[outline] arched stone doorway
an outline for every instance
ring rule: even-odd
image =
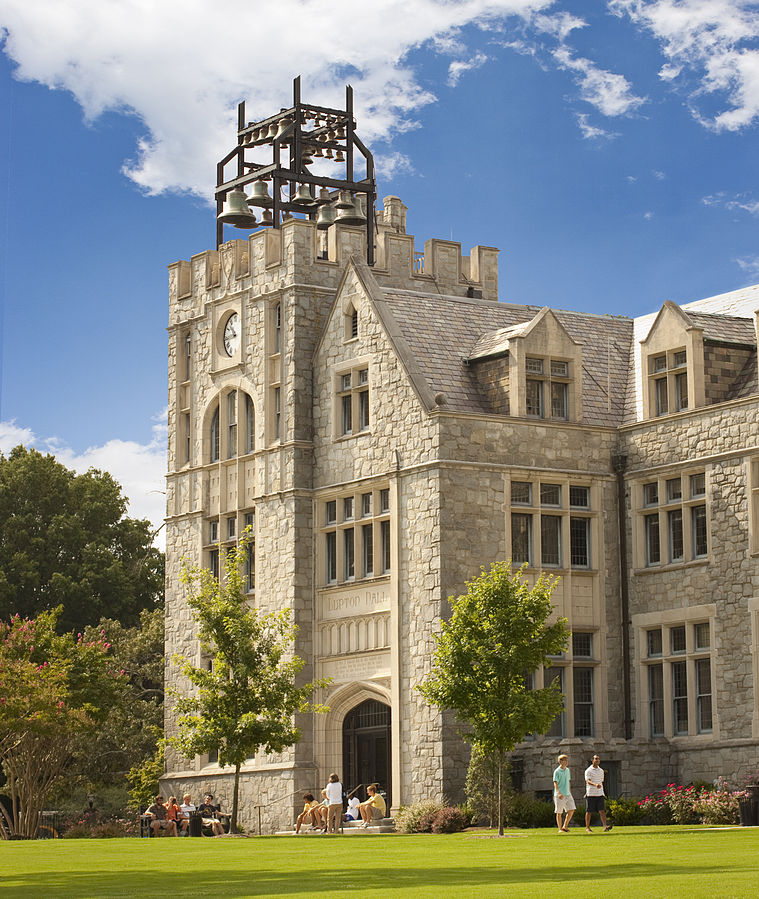
[[[392,780],[391,759],[391,710],[388,705],[373,699],[368,699],[353,708],[345,717],[343,723],[343,757],[344,787],[350,791],[360,784],[367,785],[373,783],[379,784],[379,789],[386,794],[388,810],[392,804],[391,789]],[[359,798],[364,799],[366,795],[362,789]]]

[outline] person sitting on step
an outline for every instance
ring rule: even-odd
[[[386,805],[384,799],[373,784],[367,787],[368,799],[364,802],[359,804],[359,810],[363,823],[364,828],[370,827],[370,823],[380,821],[386,816]]]
[[[303,795],[304,805],[304,809],[298,817],[296,821],[296,825],[295,834],[300,833],[302,824],[309,824],[313,827],[321,828],[320,804],[310,792]]]

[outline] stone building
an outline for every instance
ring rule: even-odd
[[[514,752],[513,776],[525,790],[548,790],[555,755],[563,749],[579,764],[598,750],[614,791],[639,793],[673,780],[732,778],[756,763],[759,740],[759,397],[757,362],[759,286],[684,305],[666,302],[657,314],[635,319],[540,308],[499,300],[497,250],[480,245],[466,257],[452,240],[428,240],[420,254],[405,229],[405,206],[390,196],[377,216],[376,262],[366,264],[366,229],[336,224],[320,233],[313,222],[295,218],[170,266],[166,641],[168,686],[182,686],[170,657],[177,652],[203,662],[178,576],[182,558],[219,571],[219,557],[249,524],[256,535],[246,574],[251,600],[263,608],[290,608],[299,626],[296,650],[306,662],[304,677],[333,679],[320,698],[330,712],[301,720],[302,740],[287,753],[250,759],[242,776],[242,820],[253,825],[261,805],[265,830],[286,823],[300,791],[322,787],[334,769],[347,787],[378,780],[394,808],[431,795],[461,800],[468,756],[451,717],[427,706],[414,689],[428,671],[433,637],[448,600],[488,563],[509,557],[535,579],[542,568],[561,576],[553,601],[574,632],[569,652],[535,675],[536,685],[559,677],[566,707],[547,735],[526,741]],[[209,756],[187,761],[170,754],[165,779],[169,788],[228,796],[232,777]]]

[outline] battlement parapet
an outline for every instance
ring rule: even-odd
[[[293,218],[285,221],[280,229],[261,229],[246,238],[227,241],[217,250],[209,250],[192,256],[190,260],[180,260],[169,266],[170,325],[200,315],[210,293],[220,298],[249,288],[264,293],[293,282],[309,283],[329,289],[336,288],[344,266],[350,256],[365,256],[366,231],[364,227],[335,224],[325,231],[318,231],[313,221]],[[494,300],[498,298],[497,248],[476,246],[469,256],[462,255],[460,242],[432,238],[425,242],[423,254],[416,251],[414,237],[405,232],[406,208],[397,197],[386,197],[384,213],[378,214],[375,274],[382,285],[421,291],[433,288],[443,293]]]

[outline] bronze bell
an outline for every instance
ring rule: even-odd
[[[275,136],[277,139],[282,140],[282,139],[292,124],[292,120],[289,118],[283,118],[280,123],[277,130]]]
[[[335,208],[339,210],[346,209],[353,209],[353,199],[350,191],[344,190],[340,190],[338,194],[338,198],[335,204]]]
[[[355,196],[350,208],[342,207],[336,218],[336,224],[351,225],[362,225],[366,223],[366,218],[363,212],[360,199]]]
[[[256,226],[256,220],[255,216],[249,209],[246,196],[243,190],[239,189],[234,189],[228,193],[223,206],[222,212],[218,214],[217,219],[224,224],[228,224],[238,228],[249,229]]]
[[[267,138],[272,139],[276,137],[279,129],[276,122],[273,122],[269,127]]]
[[[291,205],[303,208],[310,208],[316,206],[317,202],[313,196],[310,185],[300,183],[295,194],[290,201]]]
[[[264,210],[260,224],[264,227],[269,227],[273,226],[273,218],[272,213],[270,209]]]
[[[320,206],[316,221],[316,226],[318,230],[326,230],[335,222],[337,214],[333,206],[328,204]]]
[[[269,194],[267,185],[265,181],[255,181],[252,186],[252,192],[248,200],[249,205],[260,207],[272,207],[273,201]]]

